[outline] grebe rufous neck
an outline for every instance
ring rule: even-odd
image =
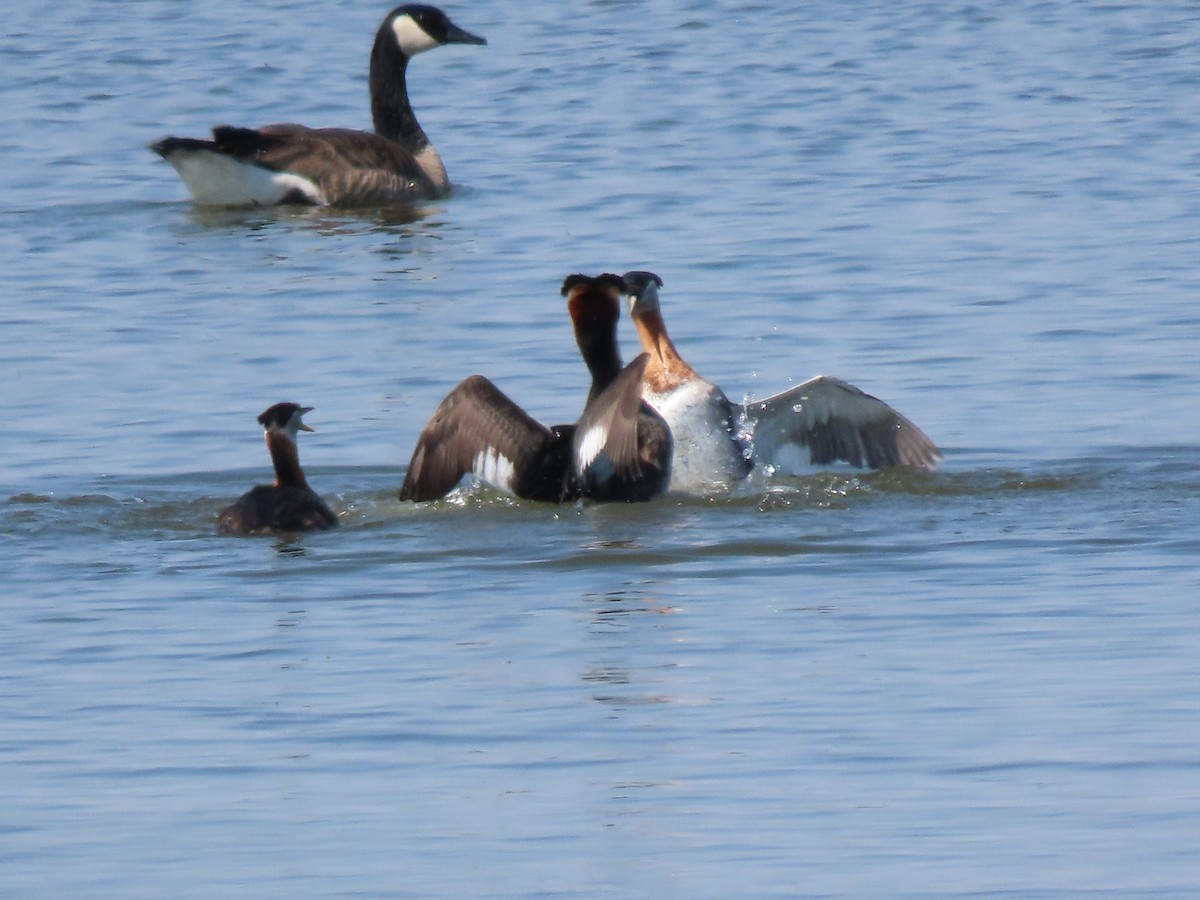
[[[324,501],[309,487],[298,459],[297,432],[314,430],[302,422],[302,415],[313,409],[292,403],[278,403],[265,410],[257,419],[265,431],[265,438],[275,471],[275,484],[256,486],[219,514],[217,529],[219,534],[253,534],[321,530],[337,527],[336,518]]]
[[[662,419],[641,401],[642,377],[647,360],[644,354],[622,369],[615,332],[625,283],[617,275],[571,275],[562,283],[578,346],[593,380],[583,412],[575,425],[542,426],[480,374],[468,377],[446,396],[420,435],[399,494],[401,500],[426,501],[444,496],[469,473],[494,487],[524,499],[559,502],[583,497],[600,501],[643,501],[662,493],[670,477],[671,435]]]
[[[449,184],[443,163],[416,119],[406,91],[406,67],[411,56],[445,44],[486,44],[486,40],[455,25],[442,11],[432,6],[411,4],[395,7],[379,26],[371,54],[369,82],[374,133],[342,128],[310,128],[290,123],[270,125],[256,129],[217,125],[210,140],[167,136],[150,147],[174,166],[197,205],[260,206],[283,204],[354,206],[385,206],[435,198],[448,192]]]
[[[632,271],[624,274],[631,312],[643,349],[650,354],[642,397],[667,420],[675,439],[671,489],[696,492],[725,487],[748,475],[753,466],[796,467],[802,458],[814,465],[842,460],[858,467],[880,468],[901,465],[933,470],[942,456],[935,445],[916,425],[882,401],[841,380],[820,375],[775,396],[741,405],[732,404],[718,386],[701,377],[680,357],[666,331],[659,304],[660,278],[652,272]]]

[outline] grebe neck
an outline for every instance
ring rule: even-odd
[[[277,486],[281,486],[308,489],[308,485],[299,461],[296,443],[284,433],[269,431],[265,438],[275,471]]]
[[[592,377],[592,382],[587,399],[589,403],[614,381],[622,369],[622,363],[616,339],[615,326],[609,334],[590,334],[578,336],[578,343],[581,354]]]
[[[655,308],[636,313],[632,316],[643,350],[651,355],[645,378],[653,390],[661,391],[696,376],[695,371],[681,358],[669,336],[659,310]]]

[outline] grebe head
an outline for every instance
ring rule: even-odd
[[[614,326],[620,314],[620,298],[625,292],[625,284],[620,277],[610,273],[595,276],[572,274],[564,280],[560,293],[568,299],[568,308],[573,322],[577,329],[589,330],[603,324]]]
[[[446,14],[436,7],[418,4],[407,4],[396,7],[388,16],[381,27],[381,35],[389,30],[394,36],[397,45],[403,55],[408,58],[439,46],[452,43],[486,45],[486,39],[468,32],[453,23]]]
[[[640,270],[635,270],[624,273],[623,281],[629,299],[630,314],[635,315],[641,312],[659,309],[659,300],[658,289],[663,286],[663,281],[658,275],[652,272]]]
[[[597,348],[602,344],[612,343],[615,353],[616,343],[616,325],[620,315],[620,297],[625,293],[625,285],[620,277],[610,273],[595,276],[572,274],[564,280],[561,291],[562,295],[568,298],[568,310],[582,351],[586,345]]]
[[[592,378],[589,402],[616,378],[622,367],[617,337],[617,324],[620,314],[620,299],[624,291],[624,283],[618,276],[606,273],[595,277],[577,274],[566,277],[561,291],[568,298],[567,303],[578,347]]]
[[[298,431],[314,432],[314,429],[302,422],[302,415],[311,411],[313,407],[302,407],[295,403],[286,402],[273,405],[266,410],[258,417],[258,421],[264,428],[268,435],[273,433],[286,435],[294,442]]]

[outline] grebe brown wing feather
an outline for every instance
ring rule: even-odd
[[[532,418],[488,379],[474,374],[455,387],[442,401],[420,435],[399,494],[400,500],[427,501],[445,496],[468,473],[524,499],[559,501],[572,492],[570,470],[571,425],[549,429]]]
[[[663,491],[669,482],[671,456],[673,449],[671,433],[662,417],[641,399],[645,370],[651,357],[644,352],[622,370],[616,379],[587,405],[577,425],[574,438],[575,470],[582,495],[597,500],[639,501],[650,499]]]

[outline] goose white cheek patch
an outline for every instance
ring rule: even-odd
[[[410,57],[438,46],[438,42],[433,38],[408,15],[402,15],[395,19],[392,26],[399,48],[406,56]]]

